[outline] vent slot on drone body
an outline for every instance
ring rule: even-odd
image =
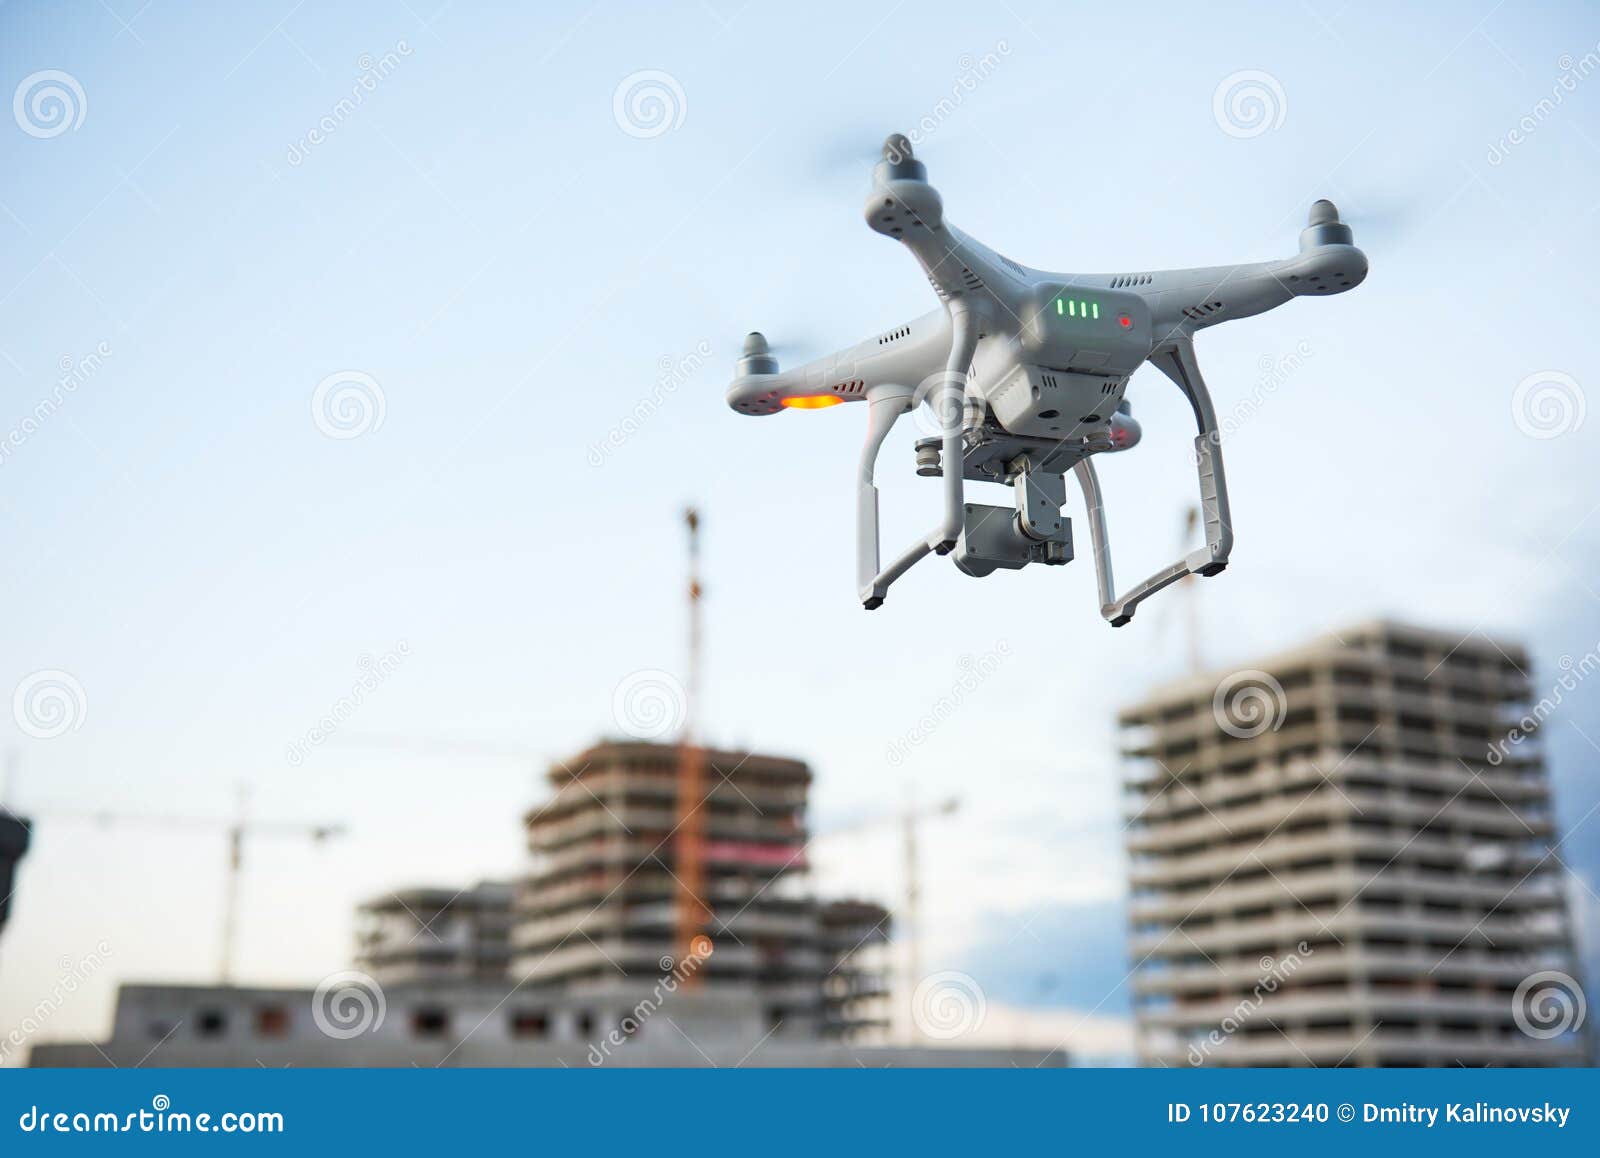
[[[1113,278],[1109,287],[1115,289],[1131,286],[1151,284],[1153,276],[1149,274],[1139,274],[1137,275],[1119,275]]]
[[[969,268],[963,266],[961,272],[963,283],[967,290],[972,291],[983,289],[985,284],[980,277]]]
[[[858,378],[833,384],[831,388],[833,392],[852,397],[860,397],[864,392],[864,380]]]
[[[1190,307],[1185,307],[1182,311],[1183,315],[1191,320],[1198,320],[1224,309],[1224,303],[1219,300]]]
[[[909,336],[911,331],[909,326],[905,326],[878,338],[876,343],[881,346],[891,343]]]

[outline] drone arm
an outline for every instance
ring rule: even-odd
[[[1024,310],[1031,287],[1024,270],[945,221],[942,195],[928,182],[926,166],[913,156],[910,141],[898,133],[886,139],[881,160],[873,170],[873,188],[864,207],[864,217],[872,230],[900,243],[913,255],[941,300],[951,305],[964,299],[981,302],[983,307],[1018,318]]]
[[[1085,497],[1095,557],[1098,585],[1103,615],[1114,627],[1129,623],[1138,605],[1151,595],[1192,573],[1213,576],[1226,567],[1233,541],[1215,410],[1194,356],[1192,342],[1186,336],[1153,354],[1151,361],[1178,385],[1190,402],[1200,431],[1194,441],[1207,545],[1141,581],[1119,597],[1115,591],[1102,491],[1091,459],[1081,460],[1074,469]]]
[[[1320,200],[1311,207],[1306,228],[1300,233],[1298,254],[1290,259],[1207,269],[1178,270],[1146,275],[1148,289],[1140,290],[1151,303],[1157,331],[1187,333],[1225,321],[1258,315],[1299,296],[1324,296],[1346,292],[1363,282],[1369,269],[1366,255],[1353,244],[1353,233],[1330,201]]]
[[[950,348],[943,374],[926,400],[941,420],[941,460],[944,485],[944,511],[942,520],[932,531],[906,548],[887,568],[879,569],[878,493],[873,481],[876,458],[891,427],[913,400],[914,391],[904,387],[879,388],[870,399],[869,428],[860,463],[857,500],[858,593],[868,611],[881,605],[889,586],[930,552],[944,554],[952,550],[964,527],[963,437],[964,383],[978,340],[977,318],[967,303],[958,299],[947,306],[952,322]]]

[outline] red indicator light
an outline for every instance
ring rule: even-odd
[[[1132,327],[1132,320],[1127,314],[1121,314],[1118,320],[1120,328],[1127,329]]]

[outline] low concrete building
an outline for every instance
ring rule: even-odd
[[[441,982],[379,986],[363,974],[337,974],[315,990],[130,984],[120,988],[111,1039],[101,1043],[35,1044],[29,1064],[40,1067],[437,1067],[813,1067],[1064,1066],[1062,1051],[977,1048],[905,1048],[863,1045],[818,1037],[816,1025],[799,1022],[769,1027],[764,1002],[754,989],[683,988],[666,974],[651,984],[600,984],[579,991],[485,983]]]

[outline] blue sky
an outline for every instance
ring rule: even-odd
[[[515,872],[521,862],[520,811],[541,796],[543,764],[614,730],[612,695],[630,672],[683,669],[681,506],[697,501],[706,515],[708,735],[813,760],[823,823],[959,790],[966,807],[927,831],[928,965],[969,968],[1000,1001],[1125,1012],[1116,976],[1061,965],[1063,927],[1121,954],[1115,707],[1182,668],[1181,616],[1156,604],[1120,633],[1100,622],[1088,563],[972,581],[938,560],[915,570],[870,617],[852,599],[851,476],[864,422],[856,407],[752,421],[729,412],[721,395],[747,329],[807,353],[858,340],[932,308],[928,286],[906,254],[866,229],[859,210],[876,142],[912,127],[951,220],[1018,261],[1081,272],[1216,264],[1289,255],[1313,199],[1336,199],[1373,264],[1360,289],[1205,333],[1199,353],[1221,410],[1264,398],[1226,443],[1238,543],[1230,570],[1199,589],[1207,660],[1220,666],[1378,612],[1526,639],[1541,665],[1536,685],[1600,643],[1595,418],[1577,421],[1595,387],[1600,79],[1577,72],[1600,51],[1600,20],[1578,5],[1082,5],[434,5],[244,3],[218,7],[109,1],[0,7],[0,88],[55,69],[77,82],[70,128],[17,111],[0,129],[0,430],[16,432],[69,366],[94,368],[0,459],[0,688],[62,670],[84,690],[79,727],[43,740],[0,718],[21,765],[11,798],[43,817],[3,949],[0,1023],[11,1025],[55,979],[59,959],[110,944],[110,966],[49,1025],[49,1036],[100,1030],[114,979],[210,976],[222,895],[219,836],[47,820],[52,808],[223,815],[245,782],[257,816],[347,821],[351,836],[320,851],[280,838],[251,847],[240,972],[256,980],[313,981],[346,963],[355,900],[400,884]],[[1131,576],[1168,561],[1192,486],[1185,404],[1148,368],[1129,389],[1146,442],[1103,468],[1120,570]],[[1569,827],[1599,798],[1600,691],[1580,688],[1546,734]],[[891,833],[819,842],[819,883],[895,900],[897,856]],[[921,529],[935,495],[912,472],[908,435],[887,447],[880,472],[891,537]],[[312,412],[320,382],[350,375],[383,409],[357,437],[329,437]],[[379,657],[399,660],[334,739],[294,765],[284,755]],[[886,754],[963,677],[962,656],[1006,657],[901,765]],[[667,74],[668,123],[629,122],[618,88],[643,71]],[[1216,98],[1238,74],[1267,95],[1269,125],[1230,122]],[[364,736],[447,740],[506,752],[450,756],[357,744]],[[1566,848],[1592,887],[1600,876],[1599,819]],[[1527,390],[1556,382],[1556,437],[1526,409]],[[1050,936],[1017,935],[1039,913]]]

